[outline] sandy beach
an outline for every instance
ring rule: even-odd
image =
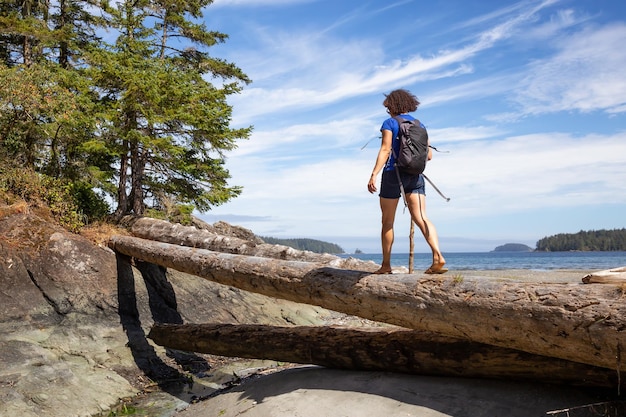
[[[558,416],[590,414],[573,414],[576,408],[603,401],[603,396],[588,389],[552,386],[542,384],[473,379],[447,378],[375,372],[345,371],[306,366],[248,379],[240,385],[194,405],[178,413],[176,417],[233,417],[237,416],[256,417],[352,417],[375,416],[385,417],[402,416],[437,417],[449,416],[460,417],[519,417],[546,416],[548,412],[570,409],[570,413],[552,414]]]

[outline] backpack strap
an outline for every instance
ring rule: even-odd
[[[403,184],[401,178],[398,166],[397,165],[397,160],[398,158],[392,143],[391,150],[393,154],[394,158],[394,168],[400,188],[402,198],[404,203],[404,207],[403,212],[408,207],[408,203]],[[394,118],[398,124],[398,133],[396,136],[396,140],[400,133],[402,123],[408,120],[396,115]]]
[[[397,121],[399,128],[403,122],[407,121],[409,120],[405,119],[398,115],[399,116],[394,116],[394,119]]]
[[[395,119],[398,124],[398,132],[395,138],[396,140],[400,134],[401,127],[402,123],[408,121],[408,120],[401,117],[401,116],[398,115],[393,117]],[[397,162],[397,156],[392,143],[392,147],[391,147],[394,158]]]

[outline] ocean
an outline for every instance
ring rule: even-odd
[[[506,252],[444,253],[446,260],[446,268],[460,270],[493,270],[510,269],[549,270],[567,269],[578,270],[602,270],[626,266],[626,252],[621,251],[613,252]],[[426,269],[431,263],[431,253],[414,253],[414,268],[419,269]],[[398,267],[402,266],[408,267],[409,253],[392,253],[392,267]],[[364,260],[371,260],[379,264],[382,259],[382,254],[340,254],[344,258],[351,257]]]

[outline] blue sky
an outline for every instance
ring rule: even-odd
[[[448,203],[427,186],[427,212],[438,231],[443,252],[488,251],[503,243],[525,243],[534,248],[536,241],[552,234],[626,227],[626,2],[611,0],[484,1],[274,0],[217,0],[204,11],[207,28],[229,34],[227,42],[211,49],[213,55],[235,63],[254,81],[231,100],[234,127],[254,125],[252,136],[226,157],[232,184],[243,186],[243,195],[198,217],[212,223],[221,220],[245,227],[262,236],[320,239],[339,244],[346,251],[380,252],[380,213],[377,195],[369,194],[366,187],[379,147],[379,129],[386,115],[382,102],[386,93],[399,87],[411,90],[423,103],[414,115],[427,126],[432,144],[448,153],[435,153],[425,172],[450,199]],[[407,252],[410,219],[400,203],[396,219],[394,252]],[[416,236],[415,252],[429,252],[421,236]]]

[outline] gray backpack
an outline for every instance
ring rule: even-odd
[[[399,125],[398,140],[400,140],[399,155],[394,154],[396,166],[403,172],[413,175],[419,175],[424,171],[428,157],[429,146],[428,145],[428,134],[425,128],[423,127],[418,119],[410,120],[404,119],[397,115],[395,118]]]

